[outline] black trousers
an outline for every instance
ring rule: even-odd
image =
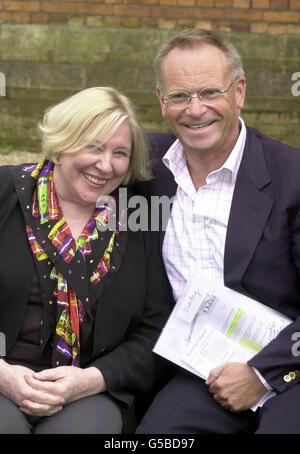
[[[300,434],[300,384],[296,384],[287,391],[272,398],[260,409],[255,412],[249,411],[234,413],[224,409],[215,401],[209,392],[206,384],[200,378],[188,375],[178,375],[171,380],[162,391],[158,394],[136,430],[136,434],[255,434]]]
[[[52,416],[39,418],[29,417],[19,410],[15,403],[0,394],[0,434],[99,434],[120,434],[122,431],[122,414],[117,404],[106,394],[98,394],[78,400],[67,405],[59,412]]]

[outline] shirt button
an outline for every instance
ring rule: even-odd
[[[50,300],[49,303],[51,305],[54,303]]]

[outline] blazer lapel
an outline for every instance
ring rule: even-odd
[[[273,205],[273,201],[263,194],[262,190],[271,180],[266,166],[261,143],[253,131],[247,129],[247,138],[244,152],[235,187],[230,214],[226,238],[224,262],[224,281],[226,286],[242,289],[242,278],[251,260],[270,214]]]

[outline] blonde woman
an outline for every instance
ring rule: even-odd
[[[80,92],[48,110],[40,126],[43,136],[44,159],[37,164],[0,167],[0,235],[2,258],[0,265],[0,331],[6,336],[6,356],[0,359],[0,415],[0,433],[121,433],[136,395],[145,392],[151,387],[154,373],[152,348],[169,310],[169,294],[156,236],[150,232],[120,230],[120,218],[114,230],[102,228],[109,223],[112,212],[106,204],[96,204],[100,197],[110,195],[118,204],[118,188],[139,179],[148,179],[147,156],[143,133],[128,99],[111,87],[95,87]]]

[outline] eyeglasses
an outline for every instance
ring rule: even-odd
[[[198,91],[193,95],[190,93],[182,91],[171,92],[170,94],[162,98],[163,103],[167,105],[171,108],[178,109],[183,109],[187,107],[193,98],[197,98],[205,102],[213,102],[217,100],[223,96],[227,94],[233,85],[237,80],[237,78],[232,81],[227,89],[223,89],[214,87],[209,88],[203,88],[202,90]]]

